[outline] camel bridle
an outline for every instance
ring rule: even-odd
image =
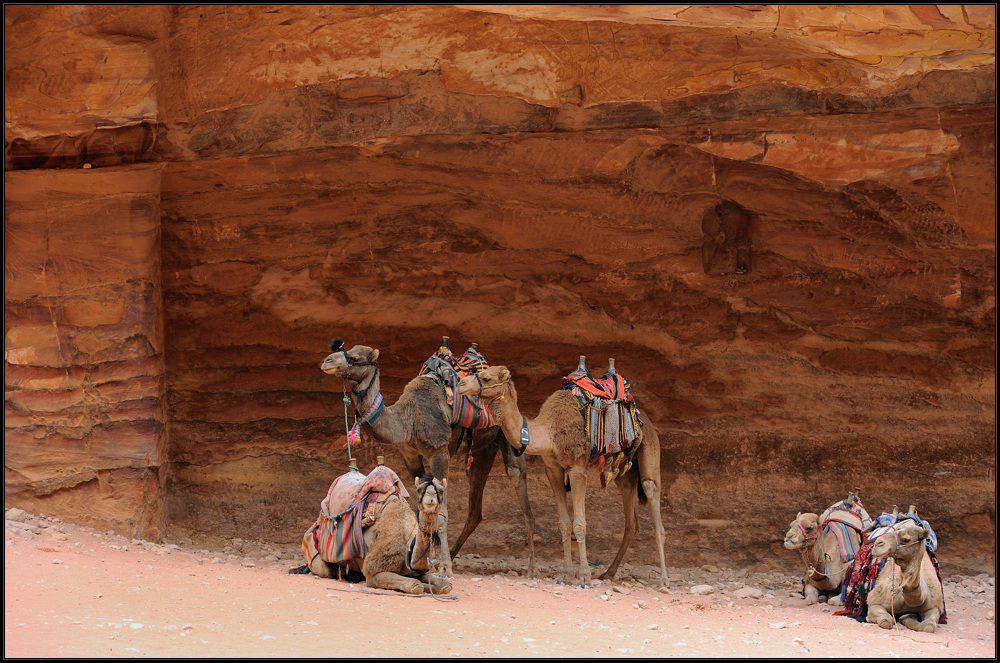
[[[816,569],[808,558],[806,551],[807,550],[809,541],[815,541],[819,539],[821,528],[818,529],[815,535],[809,537],[806,530],[799,519],[794,522],[798,527],[804,539],[802,547],[798,549],[806,567],[806,577],[812,579],[817,580],[830,577],[828,573],[821,573]],[[826,572],[830,571],[827,565]],[[824,551],[824,559],[827,555]]]
[[[506,393],[506,385],[510,382],[509,378],[504,380],[500,380],[495,384],[487,385],[489,386],[484,385],[480,377],[481,371],[474,374],[478,386],[478,390],[475,395],[483,398],[484,389],[492,389],[496,387],[501,387],[504,391],[497,396],[489,398],[491,400],[499,400],[503,399]]]
[[[375,369],[367,386],[360,390],[352,386],[352,392],[356,397],[359,403],[368,393],[378,376],[379,368],[377,361],[365,361],[356,359],[349,354],[342,340],[338,338],[331,343],[330,348],[332,353],[339,352],[343,354],[344,360],[349,368],[356,367],[374,366]]]

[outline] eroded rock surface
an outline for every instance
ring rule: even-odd
[[[317,369],[333,336],[379,348],[383,391],[391,403],[446,334],[460,350],[475,341],[489,361],[513,369],[523,409],[532,414],[583,354],[597,373],[612,356],[661,433],[669,565],[738,564],[763,570],[798,568],[780,538],[797,510],[821,510],[856,486],[870,512],[915,503],[942,539],[941,563],[963,571],[992,571],[995,512],[995,9],[991,6],[183,6],[5,6],[5,484],[8,503],[155,539],[166,527],[293,543],[315,516],[317,504],[346,463],[343,385]],[[467,550],[495,556],[524,549],[514,492],[499,466],[487,489],[486,519]],[[620,504],[614,491],[594,492],[587,534],[599,557],[612,555],[620,536]],[[542,555],[559,555],[559,531],[541,466],[528,466]],[[464,457],[454,459],[451,505],[456,534],[465,515]],[[644,564],[656,557],[645,516],[630,559]],[[378,452],[403,471],[394,449],[369,445],[359,450],[368,468]]]

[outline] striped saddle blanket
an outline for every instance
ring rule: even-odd
[[[583,419],[584,427],[591,449],[589,461],[603,465],[605,461],[626,461],[623,467],[612,468],[612,480],[618,472],[628,469],[627,463],[635,452],[636,445],[632,444],[639,435],[641,423],[631,392],[631,383],[615,372],[610,371],[601,378],[595,378],[583,369],[564,377],[562,389],[570,390],[577,398]]]
[[[304,536],[301,548],[309,565],[318,554],[327,563],[343,563],[353,559],[363,559],[365,555],[363,530],[374,522],[388,498],[394,496],[405,498],[409,496],[402,482],[394,471],[383,465],[378,465],[367,475],[353,470],[335,479],[322,503],[319,516]]]
[[[860,542],[863,537],[863,532],[870,527],[873,521],[856,495],[851,495],[848,499],[834,504],[824,511],[820,518],[823,532],[832,531],[837,538],[841,561],[849,561],[854,559],[858,552]]]
[[[482,407],[478,398],[473,396],[461,395],[456,399],[454,393],[458,382],[464,377],[475,374],[489,367],[484,357],[475,348],[470,347],[460,359],[447,348],[443,346],[425,362],[418,377],[427,377],[435,379],[444,391],[448,402],[453,408],[452,425],[468,429],[490,428],[495,425],[488,409]]]

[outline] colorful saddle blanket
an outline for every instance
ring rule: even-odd
[[[383,465],[378,465],[367,475],[353,470],[335,479],[322,503],[319,516],[304,536],[301,548],[309,565],[318,554],[327,563],[343,563],[353,559],[362,559],[365,555],[363,530],[374,522],[388,498],[392,496],[409,497],[405,486],[394,471]]]
[[[641,424],[631,391],[631,383],[611,369],[601,378],[594,378],[587,370],[578,370],[563,378],[562,389],[569,390],[577,397],[583,420],[585,432],[591,448],[589,462],[597,462],[602,468],[602,484],[606,484],[605,474],[609,475],[612,481],[618,474],[627,470],[637,448],[634,442],[639,435]]]
[[[457,358],[448,348],[443,346],[425,362],[418,377],[429,377],[435,379],[445,392],[448,402],[453,408],[452,425],[467,429],[489,428],[495,425],[489,409],[483,408],[477,396],[461,395],[456,399],[454,393],[457,383],[464,377],[475,374],[489,367],[484,357],[475,348],[470,347],[461,358]]]
[[[857,495],[851,495],[848,499],[834,504],[824,511],[820,519],[824,533],[831,530],[838,539],[841,561],[850,561],[857,555],[859,548],[859,541],[862,537],[862,533],[871,526],[873,521],[863,506]]]
[[[860,622],[864,622],[867,616],[867,597],[874,586],[879,573],[885,565],[886,558],[873,558],[872,551],[875,540],[902,518],[908,518],[931,529],[929,523],[920,519],[916,514],[896,514],[884,513],[872,522],[869,531],[852,563],[847,570],[841,592],[841,598],[844,608],[833,615],[852,617]],[[937,541],[932,529],[931,534],[925,541],[928,555],[935,569],[939,582],[941,581],[939,565],[936,555]],[[942,624],[947,623],[946,601],[942,600],[942,612],[937,623]]]

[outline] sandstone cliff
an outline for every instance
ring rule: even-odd
[[[583,354],[600,371],[613,356],[661,434],[669,563],[795,567],[779,540],[797,510],[821,510],[857,486],[870,512],[914,503],[939,532],[942,562],[956,569],[993,570],[995,533],[995,7],[987,5],[756,6],[224,6],[5,6],[5,502],[149,538],[184,529],[291,542],[301,536],[331,480],[345,469],[343,384],[317,370],[332,336],[380,348],[383,393],[391,403],[446,334],[459,350],[474,341],[490,362],[512,367],[524,410],[532,414]],[[486,520],[466,550],[520,555],[524,540],[512,491],[498,466],[487,490]],[[595,560],[612,554],[622,527],[617,496],[595,491],[588,513]],[[557,555],[558,530],[542,468],[531,465],[530,484],[542,554]],[[464,519],[466,482],[456,458],[450,511],[456,533]],[[655,558],[646,519],[630,560]],[[395,450],[367,446],[363,465],[382,452],[402,472]]]

